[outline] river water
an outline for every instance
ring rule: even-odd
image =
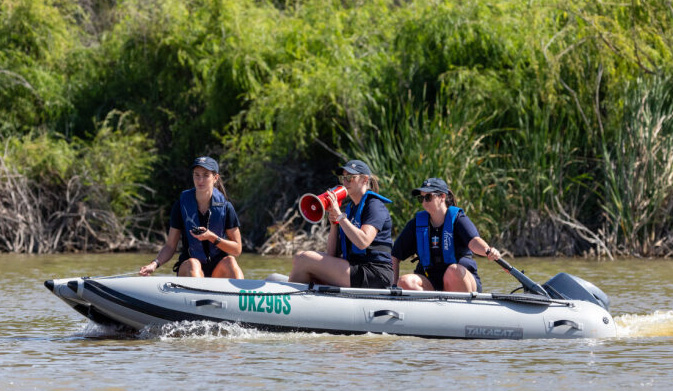
[[[202,390],[267,389],[282,390],[375,388],[397,390],[428,388],[450,390],[561,390],[659,389],[673,385],[673,261],[636,259],[609,261],[562,259],[513,259],[507,260],[540,284],[559,272],[567,272],[593,282],[611,297],[611,311],[618,326],[618,337],[604,340],[437,340],[384,335],[342,336],[305,333],[272,333],[241,329],[235,325],[198,322],[176,324],[159,333],[149,331],[134,335],[121,335],[89,322],[42,286],[45,280],[68,277],[113,275],[133,272],[153,258],[153,254],[79,254],[38,256],[0,255],[0,390],[152,390],[179,389]],[[288,274],[291,260],[245,255],[239,260],[247,278],[260,279],[274,272]],[[479,258],[480,270],[485,292],[509,292],[519,284],[495,264]],[[156,274],[167,274],[171,269],[165,266]],[[411,270],[410,263],[403,263],[403,273]]]

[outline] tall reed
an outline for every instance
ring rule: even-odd
[[[606,242],[620,254],[631,255],[660,256],[673,254],[673,241],[671,237],[673,204],[673,120],[673,96],[671,92],[673,80],[657,78],[637,79],[625,86],[627,92],[624,103],[625,108],[623,122],[613,123],[614,129],[609,129],[602,141],[602,167],[605,179],[600,192],[601,204],[605,217],[601,232]]]
[[[381,192],[395,201],[389,206],[397,233],[401,230],[414,213],[422,208],[411,195],[411,190],[420,186],[424,179],[431,177],[438,177],[445,180],[456,196],[458,205],[469,214],[474,214],[476,220],[489,234],[496,230],[497,224],[488,214],[482,215],[483,209],[488,209],[484,202],[484,194],[492,190],[496,180],[493,174],[482,168],[482,162],[490,157],[482,155],[481,147],[487,135],[479,135],[474,130],[478,123],[484,119],[479,112],[473,112],[437,103],[431,111],[428,107],[422,110],[415,109],[413,103],[411,99],[399,102],[389,109],[381,110],[382,119],[380,128],[371,131],[370,138],[357,140],[351,137],[350,146],[354,156],[364,159],[381,179]]]

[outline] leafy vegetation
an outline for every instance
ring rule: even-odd
[[[226,184],[241,218],[248,249],[256,249],[277,226],[305,229],[301,224],[279,224],[301,193],[319,191],[335,184],[334,168],[348,157],[367,161],[382,180],[382,193],[395,200],[390,208],[398,230],[418,208],[408,193],[428,176],[444,177],[485,238],[517,255],[617,255],[670,256],[673,194],[671,179],[671,82],[673,10],[666,1],[611,3],[576,0],[531,1],[376,1],[116,0],[59,1],[55,0],[4,0],[0,5],[0,134],[4,141],[5,191],[14,172],[26,179],[26,186],[42,185],[64,193],[73,178],[91,190],[81,201],[93,209],[110,211],[130,236],[141,227],[131,217],[144,215],[143,232],[153,232],[166,222],[155,213],[168,209],[180,190],[190,186],[188,167],[194,156],[209,154],[220,161]]]

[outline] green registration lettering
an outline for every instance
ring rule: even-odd
[[[290,298],[290,296],[288,295],[284,295],[283,297],[283,301],[285,305],[283,308],[283,313],[287,315],[290,313],[291,309],[290,302],[289,304]]]
[[[247,292],[244,290],[242,290],[238,293],[240,293],[239,298],[239,308],[241,311],[245,311],[247,309],[247,305],[248,297],[245,293]]]
[[[242,311],[280,314],[289,315],[291,311],[290,299],[290,295],[268,295],[263,292],[240,290],[239,301],[239,309]],[[257,297],[260,300],[256,300]]]
[[[275,296],[266,296],[265,300],[266,308],[265,308],[267,313],[269,313],[273,312],[274,308],[274,304],[273,306]]]
[[[283,306],[282,299],[280,296],[275,296],[274,299],[274,311],[276,314],[280,314],[282,310],[282,304]]]
[[[248,306],[247,310],[249,311],[256,312],[256,308],[255,297],[254,295],[249,295],[248,298]],[[255,293],[254,291],[250,291],[249,293]]]
[[[265,296],[261,294],[260,294],[256,296],[260,299],[258,304],[256,312],[264,312],[264,298]]]

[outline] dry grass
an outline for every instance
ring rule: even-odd
[[[148,229],[140,230],[139,226],[148,226],[147,222],[152,220],[152,214],[135,215],[124,221],[119,218],[110,210],[90,207],[85,200],[96,189],[86,185],[80,176],[74,176],[63,186],[46,185],[32,181],[6,165],[4,157],[0,156],[0,252],[32,253],[74,252],[85,251],[99,252],[137,250],[156,250],[156,245],[150,240],[159,233]]]

